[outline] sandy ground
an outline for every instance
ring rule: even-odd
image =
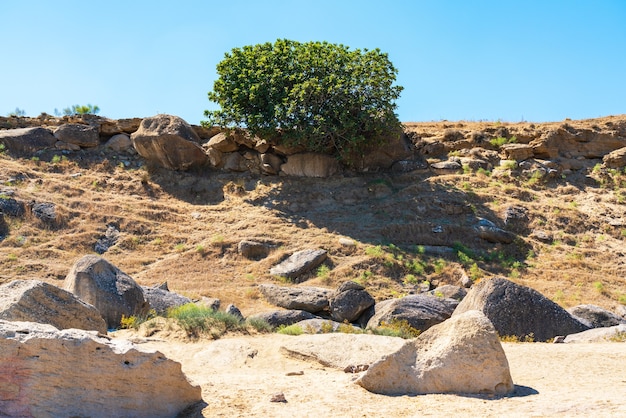
[[[158,350],[182,364],[182,369],[193,383],[201,385],[204,403],[186,416],[223,417],[414,417],[420,416],[525,417],[626,417],[626,343],[615,342],[568,344],[524,343],[503,343],[516,389],[512,395],[504,397],[445,395],[387,396],[370,393],[353,382],[359,374],[344,373],[341,363],[350,362],[351,354],[337,347],[334,353],[317,353],[314,359],[295,358],[285,353],[285,348],[312,347],[310,336],[273,335],[230,337],[215,341],[190,342],[154,341],[142,342],[139,347]],[[399,342],[374,339],[383,337],[371,336],[373,351],[394,351]],[[287,402],[271,402],[272,396],[278,393],[283,393]]]

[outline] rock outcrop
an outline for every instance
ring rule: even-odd
[[[54,132],[54,136],[60,141],[78,146],[80,148],[87,148],[99,146],[99,134],[97,128],[89,125],[79,124],[65,124],[58,127]]]
[[[141,316],[147,314],[149,305],[145,298],[142,288],[129,276],[101,257],[93,255],[87,255],[78,260],[72,267],[65,279],[64,288],[84,301],[96,307],[104,318],[109,329],[119,327],[122,316]]]
[[[471,310],[478,310],[482,312],[490,319],[500,336],[515,336],[521,339],[531,338],[537,341],[545,341],[560,335],[567,335],[587,330],[588,327],[573,317],[568,312],[533,289],[516,284],[503,278],[494,278],[475,284],[454,312],[453,317]]]
[[[375,304],[374,298],[366,291],[364,287],[357,283],[352,281],[348,281],[343,283],[333,294],[329,301],[329,306],[331,317],[334,321],[342,323],[346,321],[351,322],[356,321],[364,311]]]
[[[411,295],[401,298],[385,300],[376,304],[374,308],[374,313],[367,323],[367,328],[375,328],[384,323],[390,324],[396,321],[406,321],[411,327],[421,331],[425,331],[431,327],[444,321],[450,317],[459,303],[457,300],[453,299],[440,298],[426,294],[419,294],[417,295]]]
[[[610,327],[622,324],[626,324],[626,319],[622,318],[616,314],[597,306],[588,304],[582,305],[575,306],[567,310],[569,313],[581,322],[592,328]]]
[[[340,164],[338,163],[337,159],[329,155],[314,153],[305,153],[301,154],[296,154],[288,156],[286,161],[280,168],[285,175],[301,177],[329,177],[339,173],[341,170]]]
[[[173,170],[179,170],[183,171],[193,167],[204,165],[208,159],[207,155],[199,144],[200,139],[192,128],[182,119],[176,116],[164,115],[159,115],[144,119],[141,123],[138,130],[130,136],[134,147],[140,155],[153,164]]]
[[[95,333],[73,329],[61,331],[50,325],[27,322],[9,322],[0,320],[0,415],[7,417],[147,417],[174,417],[189,406],[201,401],[201,388],[190,383],[182,372],[180,364],[168,359],[161,353],[141,351],[129,342],[100,337]]]
[[[296,252],[282,262],[270,269],[270,274],[284,277],[292,279],[298,279],[298,277],[317,267],[327,259],[327,253],[325,250],[317,249],[311,249]]]
[[[302,310],[312,313],[316,313],[328,308],[329,303],[329,299],[332,294],[332,290],[316,287],[284,287],[271,284],[261,284],[258,288],[261,293],[270,304],[287,309]]]
[[[29,156],[34,154],[35,152],[54,147],[57,140],[49,130],[39,127],[33,127],[31,128],[22,128],[16,129],[0,130],[0,143],[5,146],[9,153],[19,156]]]
[[[154,309],[158,315],[166,315],[168,310],[168,309],[177,307],[188,303],[192,303],[192,300],[186,297],[159,287],[143,287],[144,295],[151,309]]]
[[[106,334],[107,330],[106,324],[100,313],[95,307],[84,302],[69,292],[47,283],[36,280],[17,280],[0,286],[0,319],[12,321],[38,322],[52,325],[59,329],[74,328],[88,330],[93,330]]]
[[[314,314],[301,310],[281,310],[279,311],[273,311],[256,314],[247,318],[250,319],[259,319],[265,321],[274,328],[282,326],[288,326],[296,323],[302,321],[317,318]]]
[[[443,393],[504,395],[512,392],[514,388],[507,360],[493,325],[485,315],[477,311],[469,311],[463,314],[458,315],[441,324],[434,326],[415,339],[407,341],[397,352],[385,356],[374,364],[355,382],[369,391],[389,395]]]

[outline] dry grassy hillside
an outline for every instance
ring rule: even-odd
[[[462,174],[437,175],[432,172],[350,174],[328,179],[308,179],[227,174],[215,171],[175,172],[146,168],[139,157],[120,156],[100,148],[67,154],[49,152],[36,159],[19,159],[0,154],[0,198],[11,196],[24,201],[52,202],[57,205],[58,226],[50,229],[28,214],[24,217],[5,217],[10,232],[0,243],[0,283],[18,279],[40,279],[60,286],[73,261],[94,251],[95,243],[112,224],[121,232],[119,242],[102,255],[145,286],[167,281],[171,290],[193,297],[206,296],[222,298],[222,304],[235,303],[245,315],[268,308],[256,289],[258,283],[281,281],[269,275],[270,267],[293,252],[307,248],[324,248],[330,259],[305,284],[332,287],[347,279],[357,280],[379,299],[415,292],[424,284],[457,283],[464,274],[476,280],[498,274],[538,290],[565,307],[589,302],[610,309],[626,302],[626,172],[595,167],[601,160],[588,162],[586,167],[548,181],[515,176],[504,168],[493,172],[467,170]],[[470,230],[480,217],[501,225],[507,208],[520,205],[527,210],[528,224],[512,244],[492,244],[476,237]],[[244,238],[265,241],[275,246],[269,257],[259,261],[246,260],[237,253],[237,243]],[[406,123],[406,130],[427,139],[451,128],[468,129],[470,122]],[[507,127],[512,133],[545,128],[545,124],[474,123],[482,129]],[[538,240],[531,232],[538,229],[554,237],[550,243]],[[453,252],[435,254],[427,246],[454,246]],[[432,232],[439,226],[447,226],[445,237]],[[354,247],[340,243],[341,237],[354,239]]]

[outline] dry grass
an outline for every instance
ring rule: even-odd
[[[475,173],[441,176],[414,174],[396,176],[377,174],[319,180],[229,175],[216,172],[179,173],[138,167],[142,161],[130,157],[130,169],[118,163],[118,156],[97,151],[83,151],[56,162],[44,156],[38,161],[15,159],[0,154],[0,190],[12,191],[22,201],[55,202],[60,226],[48,229],[30,215],[18,219],[5,216],[11,232],[0,244],[0,283],[16,279],[40,279],[60,286],[71,265],[81,256],[94,252],[94,244],[111,223],[121,230],[120,241],[103,256],[146,286],[168,281],[170,288],[189,297],[211,296],[237,305],[245,315],[270,308],[254,287],[261,282],[281,282],[268,274],[271,266],[298,250],[314,247],[328,250],[327,271],[311,273],[306,284],[333,287],[346,280],[357,280],[378,298],[398,296],[414,291],[416,282],[455,283],[476,264],[475,273],[482,276],[501,275],[538,290],[565,307],[587,302],[612,309],[626,293],[625,227],[614,221],[623,218],[623,200],[620,189],[587,182],[582,175],[535,185],[519,178]],[[511,205],[525,206],[530,220],[527,232],[511,245],[489,244],[467,234],[478,216],[502,223],[505,209]],[[267,258],[259,261],[246,260],[237,253],[237,243],[246,238],[272,243],[274,248]],[[419,245],[451,245],[456,242],[471,250],[472,259],[463,261],[455,254],[445,256],[420,253]],[[533,229],[541,229],[555,237],[552,243],[539,242],[528,234]],[[339,238],[350,237],[357,246],[341,246]],[[432,234],[432,228],[438,225],[444,227],[446,234]],[[434,132],[446,123],[431,124]],[[602,282],[602,291],[593,285]]]

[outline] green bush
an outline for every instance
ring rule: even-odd
[[[189,336],[197,337],[203,334],[208,334],[214,338],[218,338],[228,331],[241,331],[245,330],[245,326],[239,317],[220,311],[215,311],[208,307],[197,305],[193,303],[189,303],[168,310],[167,317],[176,319],[179,325],[186,331]]]
[[[396,107],[395,102],[403,88],[394,84],[397,72],[385,53],[378,50],[350,50],[347,46],[322,42],[299,42],[281,39],[274,42],[234,48],[217,66],[218,77],[207,97],[220,106],[220,110],[203,112],[208,119],[202,123],[206,126],[245,127],[251,134],[266,138],[277,138],[281,143],[304,146],[309,151],[334,153],[338,158],[345,158],[351,153],[379,143],[392,132],[400,132],[401,126],[394,112]]]
[[[97,114],[100,110],[99,106],[94,106],[90,104],[85,105],[74,105],[70,107],[63,109],[63,114],[69,116],[73,115],[92,114]]]
[[[292,324],[294,325],[285,326],[287,325],[282,325],[278,328],[277,332],[281,334],[296,336],[300,335],[304,333],[304,331],[302,327],[296,324]]]

